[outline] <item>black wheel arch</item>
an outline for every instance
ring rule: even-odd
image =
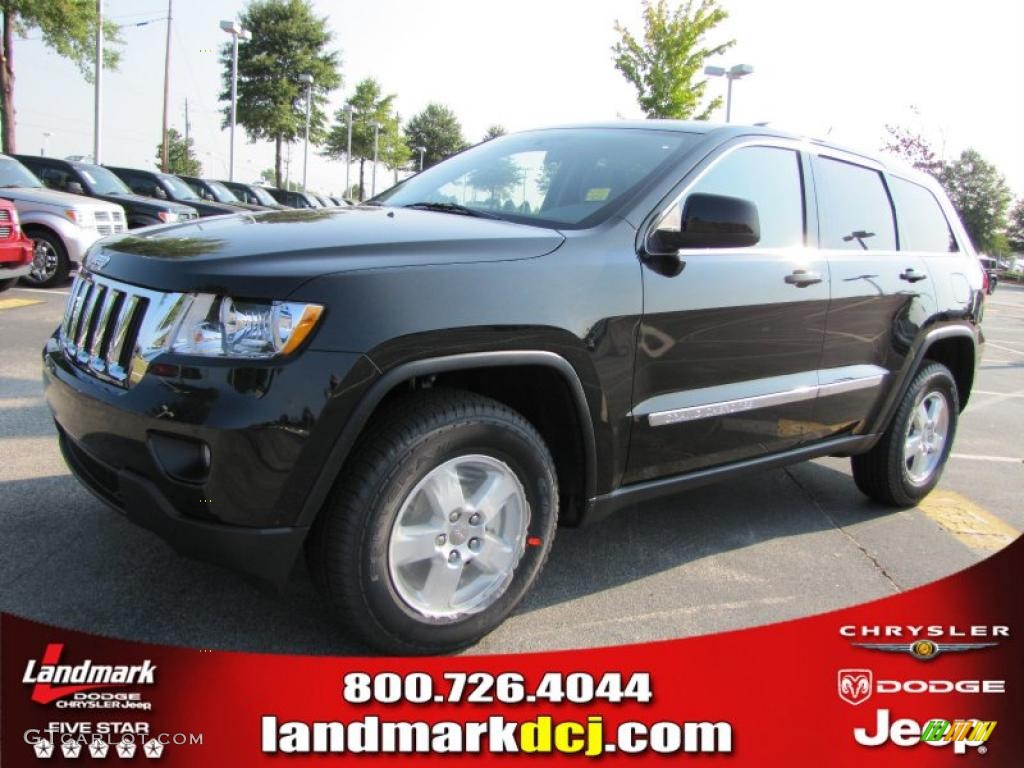
[[[557,353],[541,350],[503,350],[488,352],[475,352],[420,359],[399,364],[385,372],[373,382],[349,415],[303,505],[296,525],[307,527],[312,525],[359,438],[374,414],[388,396],[408,382],[457,373],[490,369],[529,366],[546,368],[556,374],[565,385],[573,404],[582,444],[583,480],[581,505],[595,496],[598,465],[595,434],[591,411],[581,379],[570,362]],[[563,522],[577,522],[570,516]]]

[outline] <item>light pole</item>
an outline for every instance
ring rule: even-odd
[[[95,71],[94,94],[94,150],[93,155],[94,163],[98,164],[102,163],[101,156],[101,107],[104,35],[103,30],[103,0],[97,0],[97,23],[95,39]]]
[[[347,115],[347,139],[346,162],[346,184],[345,197],[351,196],[351,184],[350,180],[351,168],[352,138],[353,116],[354,108],[351,103],[346,103],[344,109]]]
[[[43,135],[44,139],[40,154],[41,156],[45,156],[48,145],[49,139],[53,134],[52,132],[48,131],[44,131],[42,135]]]
[[[300,81],[306,85],[305,137],[304,142],[303,172],[302,187],[305,192],[307,185],[307,170],[310,122],[311,102],[311,93],[314,79],[312,75],[308,73],[304,73],[299,77]]]
[[[371,186],[371,198],[375,196],[376,182],[377,167],[379,151],[379,131],[381,126],[379,122],[375,122],[373,125],[374,131],[374,145],[373,166]]]
[[[417,146],[416,150],[419,154],[419,171],[423,171],[424,158],[426,147],[422,146]]]
[[[727,80],[726,119],[727,124],[731,119],[731,106],[733,81],[753,73],[754,67],[748,64],[737,64],[728,69],[716,66],[706,66],[703,73],[709,76],[719,77],[725,76]]]
[[[238,47],[240,39],[246,41],[251,40],[251,33],[236,22],[230,21],[220,21],[220,29],[231,35],[233,40],[232,61],[231,104],[230,135],[229,166],[229,180],[234,181],[234,155],[236,120],[237,96]]]

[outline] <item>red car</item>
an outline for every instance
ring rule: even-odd
[[[17,212],[12,202],[5,199],[0,199],[0,292],[12,287],[19,277],[28,273],[31,266],[34,254],[33,243],[21,231]]]

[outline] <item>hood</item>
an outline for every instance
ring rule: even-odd
[[[226,214],[233,214],[238,213],[244,209],[235,205],[206,200],[176,200],[175,202],[180,205],[186,205],[196,210],[201,217],[220,216]]]
[[[191,213],[193,209],[187,204],[174,201],[165,201],[132,193],[115,195],[105,194],[99,194],[93,195],[94,198],[120,205],[128,209],[138,210],[169,211],[180,213]]]
[[[133,234],[108,237],[94,248],[109,258],[97,272],[126,282],[167,291],[199,291],[253,298],[283,298],[311,278],[332,273],[358,270],[534,258],[557,249],[565,238],[557,230],[441,212],[377,207],[351,207],[335,209],[275,211],[207,219],[152,228]],[[86,266],[95,268],[91,258]]]
[[[33,203],[39,205],[51,205],[62,209],[71,208],[82,210],[120,210],[120,206],[97,199],[46,188],[18,187],[0,189],[0,196],[19,202]]]

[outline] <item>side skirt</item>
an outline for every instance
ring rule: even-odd
[[[849,456],[869,450],[879,438],[877,434],[838,437],[782,452],[674,476],[631,484],[591,499],[580,520],[579,525],[590,524],[601,520],[618,511],[631,506],[729,478],[741,476],[805,461],[810,459],[831,455]]]

